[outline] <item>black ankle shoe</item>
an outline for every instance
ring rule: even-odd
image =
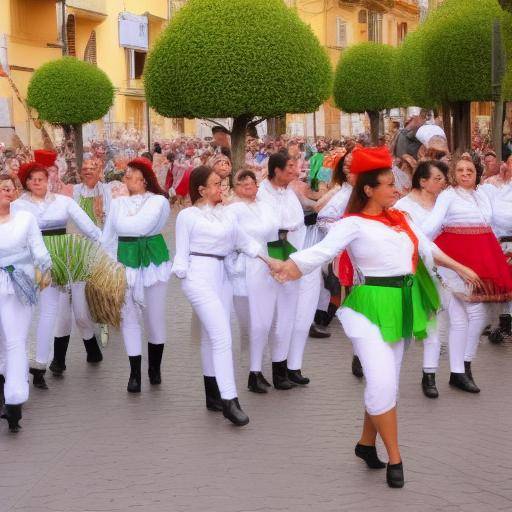
[[[399,464],[394,464],[392,465],[388,463],[387,468],[386,476],[387,482],[389,487],[394,488],[400,488],[404,487],[404,480],[403,465],[401,461]]]
[[[4,375],[0,374],[0,408],[1,408],[4,402],[4,391],[5,379]]]
[[[87,363],[100,363],[103,359],[102,353],[100,349],[97,341],[95,335],[91,339],[87,340],[83,340],[84,344],[87,354]]]
[[[488,337],[489,341],[494,344],[499,344],[503,342],[504,341],[504,337],[502,331],[498,328],[494,329],[493,329],[489,332]]]
[[[47,370],[41,369],[30,368],[29,373],[33,375],[33,386],[39,389],[46,390],[48,389],[44,376]]]
[[[479,392],[480,390],[476,384],[473,377],[471,367],[471,362],[464,361],[465,371],[465,373],[468,378],[474,386]]]
[[[329,338],[332,334],[328,332],[326,328],[322,326],[315,323],[314,323],[310,326],[309,333],[309,337],[317,339],[322,339]]]
[[[360,379],[362,379],[364,375],[363,372],[362,366],[358,357],[358,356],[354,355],[352,361],[352,374],[356,377]]]
[[[512,316],[509,314],[502,314],[499,318],[499,328],[504,335],[508,336],[512,335]]]
[[[297,385],[288,379],[287,360],[277,362],[272,362],[272,374],[273,384],[275,389],[282,390],[287,390],[291,389]]]
[[[204,376],[204,381],[206,401],[206,406],[208,410],[215,412],[220,412],[223,410],[223,406],[221,397],[217,382],[215,377],[208,376]]]
[[[268,393],[268,389],[264,382],[261,378],[262,374],[261,372],[250,372],[248,380],[248,389],[255,393],[263,394]]]
[[[272,386],[268,381],[263,374],[263,373],[260,372],[260,381],[268,388],[272,387]]]
[[[10,432],[17,433],[21,428],[19,421],[22,417],[22,405],[4,405],[2,413],[0,417],[6,419],[8,423]]]
[[[450,375],[449,385],[470,393],[479,393],[480,389],[471,381],[465,373],[453,373],[453,371]]]
[[[435,377],[435,373],[427,373],[423,372],[422,385],[422,389],[425,396],[429,398],[434,398],[432,399],[438,398],[439,394],[436,385]]]
[[[228,400],[222,399],[223,409],[223,416],[237,426],[243,426],[249,423],[249,418],[241,408],[239,403],[238,398]]]
[[[355,455],[365,461],[368,467],[372,469],[381,469],[386,467],[386,464],[381,461],[378,457],[377,451],[375,446],[362,445],[358,443],[355,448]]]
[[[288,369],[287,371],[288,375],[288,379],[293,383],[304,386],[310,383],[310,379],[302,376],[301,371],[300,369],[296,370],[292,370]]]
[[[63,373],[66,369],[66,363],[65,365],[66,356],[70,339],[70,336],[65,336],[61,337],[54,337],[54,356],[49,368],[53,375],[58,377],[63,375]]]
[[[151,385],[161,385],[161,363],[164,346],[164,344],[156,344],[148,343],[148,375]]]
[[[129,356],[130,367],[131,369],[130,375],[127,387],[127,391],[131,393],[141,393],[141,356]]]

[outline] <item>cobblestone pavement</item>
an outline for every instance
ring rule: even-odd
[[[387,489],[384,472],[368,470],[352,453],[361,426],[363,385],[350,374],[351,349],[336,321],[331,340],[309,340],[304,371],[313,380],[308,388],[254,395],[246,391],[247,355],[237,347],[239,397],[252,422],[246,428],[234,428],[218,414],[205,410],[198,346],[190,331],[191,312],[174,279],[168,303],[169,343],[164,353],[163,385],[151,389],[145,375],[141,395],[127,395],[128,362],[118,333],[113,335],[104,351],[105,361],[96,368],[86,364],[84,350],[77,336],[73,335],[67,372],[63,379],[48,377],[49,391],[31,390],[31,398],[24,410],[23,431],[16,436],[8,434],[5,420],[0,425],[0,512],[174,511],[253,512],[417,511],[476,512],[512,510],[512,370],[512,343],[501,346],[482,344],[473,371],[483,393],[475,396],[449,389],[446,354],[438,377],[441,396],[437,401],[424,398],[420,388],[421,348],[413,345],[407,354],[401,382],[400,432],[407,486],[402,490]],[[378,451],[386,458],[381,444]]]

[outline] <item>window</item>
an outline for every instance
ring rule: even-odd
[[[397,25],[397,43],[400,44],[403,42],[406,36],[408,31],[408,27],[406,22],[404,22]]]
[[[72,13],[67,16],[66,27],[67,49],[68,55],[76,57],[76,26],[75,17]]]
[[[347,23],[344,19],[340,17],[336,17],[336,46],[340,48],[344,48],[348,46],[347,27]]]
[[[382,43],[382,25],[383,17],[382,13],[370,11],[368,13],[368,40],[373,42]]]
[[[96,39],[96,35],[95,31],[92,31],[87,44],[84,54],[84,61],[89,62],[97,66],[97,52]]]
[[[129,79],[133,80],[137,80],[142,78],[147,53],[145,52],[131,49],[127,49],[128,55],[128,61]]]

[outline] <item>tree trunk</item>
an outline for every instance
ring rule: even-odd
[[[471,102],[456,102],[453,105],[454,116],[453,114],[454,128],[454,150],[462,153],[471,150]]]
[[[503,142],[503,135],[504,113],[504,103],[502,99],[495,102],[493,112],[492,119],[493,123],[492,130],[492,137],[494,150],[498,161],[501,162],[502,158]]]
[[[452,119],[451,114],[452,116],[452,111],[451,104],[446,102],[442,106],[443,128],[445,132],[447,139],[448,147],[452,153],[454,149],[453,142],[453,132]]]
[[[370,119],[371,138],[371,142],[373,146],[377,146],[379,141],[380,118],[380,114],[379,111],[368,111],[368,115]]]
[[[78,182],[78,176],[77,172],[78,166],[78,160],[80,160],[80,166],[81,166],[83,147],[81,125],[62,125],[65,140],[64,147],[64,153],[67,166],[67,170],[62,178],[62,181],[67,184],[74,184]],[[80,139],[77,144],[77,136]],[[78,153],[81,156],[78,158]]]
[[[77,173],[80,173],[82,165],[83,159],[83,136],[82,127],[81,123],[76,125],[73,125],[73,129],[75,133],[75,147],[76,167]]]
[[[252,119],[252,117],[243,115],[238,117],[234,118],[231,134],[231,146],[232,168],[232,176],[242,168],[245,164],[246,133],[248,124]]]

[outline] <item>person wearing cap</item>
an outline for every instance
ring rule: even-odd
[[[85,282],[71,283],[69,292],[61,295],[59,303],[59,311],[54,334],[54,356],[49,368],[54,375],[61,376],[66,369],[66,357],[72,329],[72,319],[73,315],[87,351],[87,360],[91,363],[101,362],[103,358],[97,342],[95,333],[96,327],[91,317],[85,294]],[[101,229],[106,215],[110,209],[113,193],[121,190],[123,186],[121,182],[115,180],[105,184],[100,180],[101,168],[91,159],[87,159],[83,161],[80,175],[81,183],[72,186],[72,197],[75,201],[89,217],[93,223]],[[103,339],[108,335],[107,326],[100,326]]]
[[[222,199],[224,204],[228,204],[233,198],[233,192],[231,188],[230,180],[232,168],[231,160],[223,154],[216,154],[210,158],[207,164],[210,167],[218,174],[221,179]]]
[[[436,287],[425,267],[432,267],[434,257],[437,264],[449,266],[470,282],[477,283],[478,279],[474,272],[448,257],[426,238],[405,214],[392,208],[396,200],[391,156],[386,147],[373,148],[356,148],[352,153],[351,171],[357,178],[344,217],[333,227],[322,241],[310,248],[294,253],[275,273],[277,279],[283,281],[300,278],[335,258],[342,250],[347,249],[353,265],[361,279],[352,289],[338,313],[338,317],[361,362],[366,380],[364,399],[366,409],[361,437],[355,448],[355,454],[364,460],[371,469],[385,468],[378,457],[375,445],[377,433],[382,438],[389,456],[386,476],[389,487],[404,487],[404,477],[402,460],[398,443],[397,401],[399,377],[405,339],[425,339],[428,321],[440,305]]]
[[[5,369],[0,367],[2,373],[0,380],[0,409],[5,399],[5,404],[0,416],[7,420],[11,432],[16,432],[20,429],[19,421],[22,416],[22,404],[27,401],[29,393],[27,374],[28,363],[26,346],[34,306],[37,300],[37,276],[44,274],[48,275],[52,262],[44,243],[36,220],[33,215],[25,211],[12,212],[11,205],[18,194],[12,177],[0,173],[0,332],[0,346],[2,355],[5,355]]]
[[[127,283],[126,299],[121,312],[121,330],[130,365],[130,375],[126,391],[133,393],[141,393],[142,333],[142,319],[148,336],[148,376],[151,385],[159,385],[161,381],[161,364],[164,346],[167,337],[166,326],[166,307],[167,287],[171,272],[171,263],[167,245],[161,233],[169,218],[170,208],[167,196],[158,183],[149,160],[141,157],[131,160],[128,164],[124,179],[129,195],[119,197],[113,200],[106,218],[101,239],[102,245],[125,266]]]
[[[47,287],[41,294],[40,303],[40,313],[36,337],[36,358],[31,363],[30,372],[33,376],[33,383],[37,388],[48,389],[44,377],[50,354],[60,299],[65,292],[63,288],[73,282],[82,281],[85,273],[78,246],[74,252],[68,248],[75,245],[67,233],[68,224],[71,220],[85,236],[94,241],[98,240],[101,232],[82,209],[69,197],[48,191],[48,169],[36,161],[21,165],[19,179],[26,192],[12,204],[13,212],[28,211],[35,216],[52,260],[52,286]],[[89,362],[95,362],[101,359],[101,353],[95,337],[85,341]],[[50,161],[39,158],[47,165]]]

